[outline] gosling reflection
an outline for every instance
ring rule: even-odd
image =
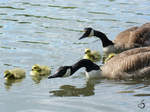
[[[13,84],[22,82],[24,80],[22,79],[7,79],[7,81],[6,79],[4,83],[6,90],[12,89],[10,88],[14,85]]]
[[[95,94],[94,92],[95,88],[94,88],[97,83],[101,83],[99,82],[98,82],[95,80],[88,80],[86,83],[85,87],[81,88],[78,88],[74,86],[70,85],[64,85],[60,87],[60,90],[58,90],[50,91],[49,93],[54,95],[55,96],[62,96],[60,97],[67,96],[91,96]]]
[[[36,83],[34,84],[39,84],[41,80],[46,78],[46,80],[49,75],[42,76],[36,75],[33,76],[31,75],[32,80]]]

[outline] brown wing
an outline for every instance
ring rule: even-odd
[[[103,66],[102,67],[102,71],[103,71],[105,76],[108,77],[113,78],[124,77],[128,77],[127,74],[133,74],[137,72],[138,73],[137,71],[141,71],[145,68],[150,66],[150,52],[139,52],[141,53],[136,53],[133,55],[131,55],[119,57],[119,55],[115,56],[111,59]],[[142,73],[140,74],[139,72],[139,76],[143,74]],[[149,72],[147,71],[146,71],[147,73]]]
[[[133,27],[126,30],[118,34],[115,40],[114,39],[114,43],[118,44],[119,45],[127,47],[125,48],[130,48],[131,46],[131,48],[135,47],[146,46],[150,45],[150,23],[146,23],[144,24],[140,27]]]
[[[148,24],[146,25],[144,25],[136,30],[134,33],[132,38],[131,39],[132,44],[133,43],[142,44],[140,45],[145,46],[150,45],[150,25]]]
[[[130,28],[124,31],[119,33],[116,37],[114,41],[115,45],[116,44],[120,43],[118,44],[124,44],[128,43],[129,40],[133,32],[137,29],[139,28],[137,27],[133,27],[131,28]]]

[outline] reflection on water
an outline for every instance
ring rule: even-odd
[[[145,93],[141,94],[135,94],[134,96],[142,97],[143,96],[150,96],[150,94],[146,94]]]
[[[36,75],[32,76],[34,75],[31,76],[32,80],[36,83],[34,84],[39,84],[42,79],[46,79],[48,76],[49,75],[44,76]]]
[[[16,83],[21,83],[22,82],[24,78],[22,79],[9,79],[5,80],[4,84],[6,89],[8,90],[12,88],[10,87],[14,86],[12,85]]]
[[[131,91],[133,90],[129,91],[120,91],[117,93],[135,93],[135,91]]]
[[[62,96],[60,97],[65,96],[91,96],[95,94],[94,92],[95,88],[95,85],[99,83],[101,83],[97,80],[93,80],[95,79],[91,80],[88,80],[85,85],[85,87],[79,88],[76,87],[71,85],[63,85],[58,89],[60,90],[55,90],[48,92],[51,94],[55,96]]]

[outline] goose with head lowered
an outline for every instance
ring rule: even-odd
[[[150,47],[143,47],[139,48],[136,48],[122,52],[122,53],[116,55],[109,60],[105,64],[100,67],[98,65],[87,59],[83,59],[79,61],[71,66],[63,66],[58,69],[55,73],[54,75],[48,77],[49,79],[51,78],[64,77],[73,75],[76,71],[83,67],[85,68],[87,78],[95,78],[102,77],[112,79],[132,79],[150,77]]]
[[[92,29],[94,28],[89,27],[84,29],[84,33],[85,32],[79,39],[84,39],[82,38],[90,37],[94,36],[99,38],[102,42],[103,50],[104,54],[107,55],[110,53],[119,53],[124,51],[130,49],[138,47],[149,46],[150,44],[150,23],[146,23],[139,27],[135,26],[136,27],[132,27],[124,31],[120,32],[117,36],[114,41],[109,40],[107,36],[104,33],[97,30]]]

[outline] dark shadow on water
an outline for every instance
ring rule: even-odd
[[[71,96],[91,96],[95,94],[94,89],[95,91],[95,85],[100,83],[100,80],[92,79],[93,80],[88,80],[85,85],[85,87],[79,88],[75,87],[77,86],[69,85],[63,85],[58,89],[60,90],[53,90],[49,92],[50,94],[50,96],[58,96],[62,97]]]

